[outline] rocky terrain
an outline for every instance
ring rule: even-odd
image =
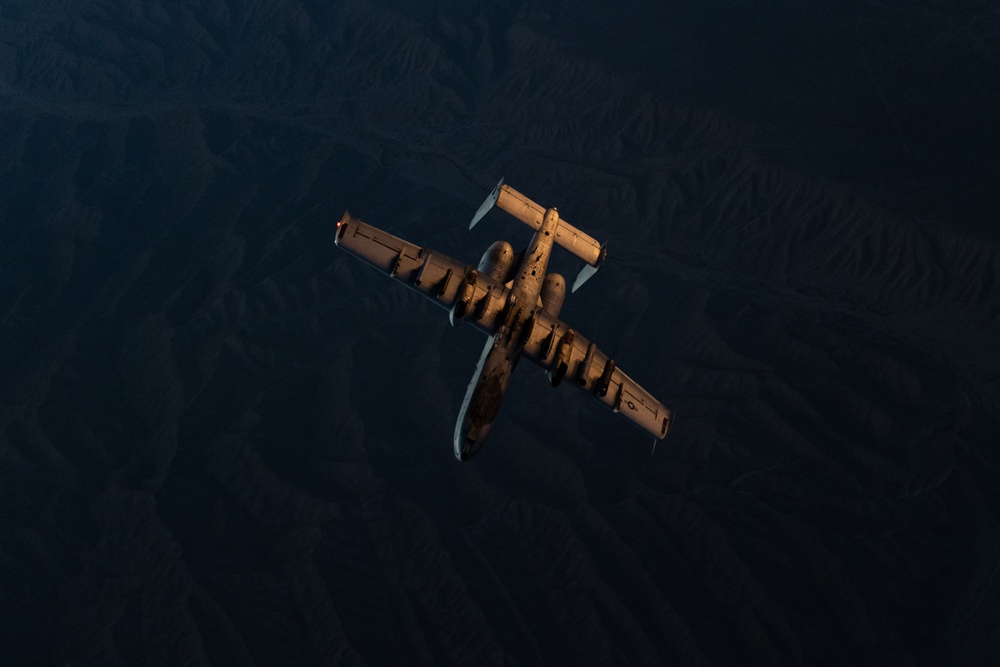
[[[308,4],[298,0],[184,3],[44,0],[0,6],[0,648],[5,664],[57,665],[560,665],[986,665],[1000,646],[1000,236],[998,12],[985,3],[910,2],[699,4],[352,1]],[[674,430],[651,456],[649,439],[568,388],[551,389],[536,367],[520,366],[486,448],[468,465],[454,461],[450,434],[484,338],[333,246],[334,224],[345,209],[401,237],[473,263],[497,237],[525,244],[530,231],[496,212],[469,233],[467,221],[499,177],[608,244],[608,262],[562,312],[677,414]],[[569,276],[578,266],[562,255],[554,265]]]

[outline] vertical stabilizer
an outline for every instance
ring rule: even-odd
[[[600,249],[597,260],[594,264],[586,264],[581,270],[573,284],[572,291],[574,292],[592,277],[599,269],[603,264],[606,257],[606,243]]]
[[[468,229],[472,229],[486,214],[497,202],[501,192],[501,188],[505,185],[502,178],[500,181],[491,193],[479,208],[473,218]]]

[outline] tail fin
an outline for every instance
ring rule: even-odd
[[[599,269],[603,264],[606,257],[606,244],[601,246],[597,262],[592,265],[588,264],[583,267],[575,280],[571,291],[574,292],[592,277]]]
[[[500,181],[491,193],[479,208],[469,225],[469,229],[472,229],[486,214],[497,202],[500,195],[501,189],[504,185],[503,178]]]
[[[477,211],[470,225],[470,229],[481,220],[492,207],[496,206],[536,230],[540,228],[545,214],[545,209],[504,183],[502,179]],[[582,270],[574,284],[574,291],[595,273],[606,257],[606,248],[590,236],[579,230],[560,217],[554,240],[558,244],[590,265]]]

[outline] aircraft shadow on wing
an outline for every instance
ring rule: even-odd
[[[560,274],[547,272],[552,246],[558,244],[587,263],[573,285],[574,292],[599,269],[606,257],[605,247],[561,218],[555,208],[545,209],[501,181],[474,215],[470,229],[495,205],[536,231],[524,253],[516,254],[507,241],[496,241],[486,250],[477,268],[393,236],[345,213],[337,225],[335,244],[369,263],[448,310],[452,325],[468,322],[489,336],[468,388],[456,424],[454,440],[455,455],[461,462],[470,459],[482,446],[500,409],[502,398],[517,363],[523,356],[545,369],[551,384],[571,383],[657,439],[666,437],[673,413],[618,368],[615,362],[577,331],[558,319],[566,294],[566,282]]]

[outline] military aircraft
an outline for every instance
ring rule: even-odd
[[[498,240],[489,247],[476,268],[396,237],[345,213],[337,225],[336,244],[417,291],[449,311],[452,325],[467,321],[489,336],[459,413],[454,436],[455,456],[465,462],[480,450],[499,411],[505,389],[520,358],[524,356],[545,369],[552,387],[565,379],[592,395],[597,401],[660,440],[668,433],[673,413],[619,369],[614,360],[558,318],[566,294],[566,281],[558,273],[546,273],[554,242],[586,262],[573,287],[574,292],[599,269],[606,257],[606,248],[561,218],[555,208],[545,209],[501,181],[472,218],[470,230],[494,205],[536,230],[526,250],[516,255],[510,243]]]

